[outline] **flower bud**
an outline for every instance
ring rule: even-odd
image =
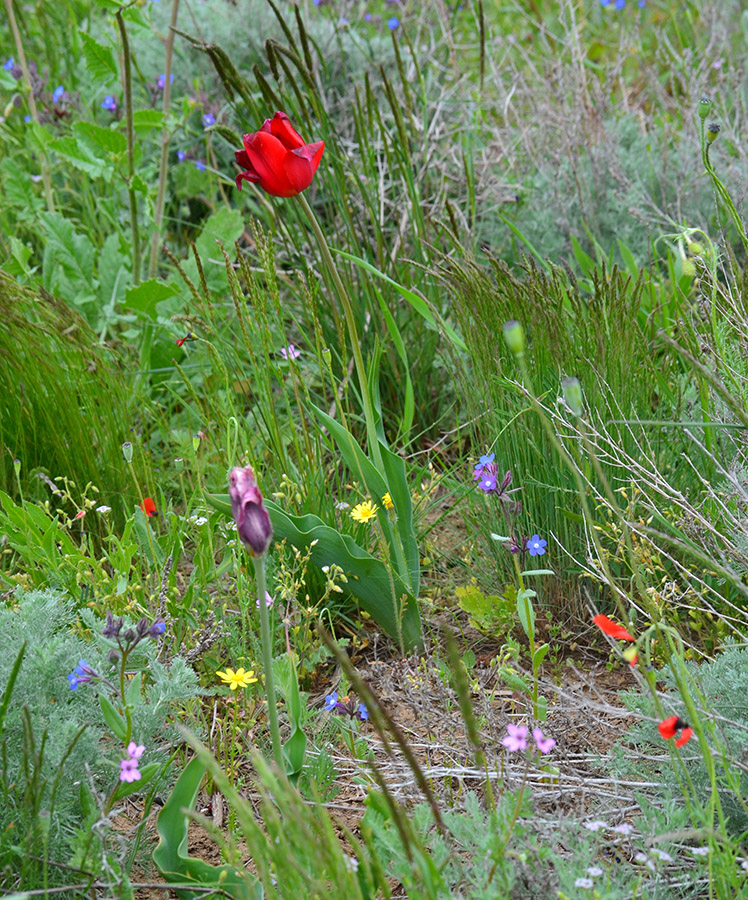
[[[706,119],[708,115],[711,108],[712,103],[710,99],[702,96],[698,103],[698,115],[702,120]]]
[[[505,341],[511,353],[517,358],[523,357],[525,352],[525,335],[522,325],[516,320],[512,320],[504,324],[503,331]]]
[[[578,378],[574,377],[567,377],[562,380],[562,388],[564,400],[574,416],[581,417],[583,413],[583,401],[581,385]]]
[[[708,144],[713,143],[716,139],[722,127],[717,123],[712,123],[707,126],[706,136],[706,140]]]
[[[681,260],[681,272],[683,277],[694,278],[696,274],[696,268],[694,263],[690,258],[685,258]]]
[[[702,244],[696,241],[690,241],[687,247],[688,252],[690,256],[702,256],[704,253],[704,248]]]
[[[262,496],[256,484],[251,466],[245,468],[235,467],[229,475],[229,491],[233,514],[239,536],[253,557],[262,556],[267,550],[272,539],[273,530],[268,513],[264,506]]]
[[[109,662],[114,665],[118,663],[120,659],[120,655],[117,650],[111,649],[108,655]]]
[[[127,441],[122,444],[122,451],[125,462],[129,464],[132,462],[133,454],[133,444],[129,441]]]

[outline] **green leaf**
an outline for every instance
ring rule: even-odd
[[[139,135],[147,133],[154,129],[161,128],[164,120],[164,116],[163,112],[157,110],[147,109],[145,110],[138,110],[133,113],[133,125],[135,130]]]
[[[103,177],[108,164],[96,156],[87,146],[80,143],[74,137],[62,137],[50,142],[48,147],[76,168],[93,178],[99,178]]]
[[[437,323],[435,317],[426,300],[414,292],[404,287],[377,269],[367,261],[353,255],[340,250],[335,250],[335,252],[394,287],[429,324],[437,329]],[[439,325],[445,332],[456,346],[467,352],[467,348],[463,340],[445,320],[440,317]]]
[[[498,678],[510,688],[525,693],[529,693],[529,687],[526,681],[513,671],[506,669],[498,669]]]
[[[517,613],[524,631],[529,638],[533,637],[535,632],[535,618],[534,609],[531,598],[537,596],[535,591],[529,589],[525,589],[518,592],[517,597]]]
[[[152,279],[141,283],[136,288],[131,288],[126,291],[125,304],[126,308],[154,321],[157,321],[156,307],[158,303],[179,294],[179,290],[171,284],[163,282],[157,279]]]
[[[124,718],[116,709],[108,698],[104,695],[100,693],[99,698],[100,706],[105,720],[109,728],[120,741],[124,742],[127,738],[128,731],[126,722]]]
[[[132,679],[125,692],[125,700],[128,706],[133,707],[139,704],[142,698],[141,694],[142,688],[142,672],[137,672]]]
[[[168,882],[198,886],[200,891],[180,890],[178,895],[189,900],[198,900],[205,897],[205,887],[221,888],[232,900],[263,900],[263,887],[248,873],[231,865],[213,866],[198,858],[188,855],[188,827],[190,819],[186,812],[193,810],[206,767],[199,758],[194,758],[184,769],[159,815],[157,828],[160,840],[153,854],[153,859],[160,873]]]
[[[80,122],[73,125],[73,133],[80,143],[84,145],[96,156],[105,160],[111,155],[115,156],[126,153],[126,137],[118,131],[91,123]]]
[[[76,233],[71,222],[67,220],[57,213],[43,212],[39,217],[42,222],[45,240],[43,263],[43,286],[51,293],[56,294],[77,306],[83,305],[96,297],[97,287],[93,274],[95,251],[93,245],[87,235]]]
[[[532,664],[533,672],[537,673],[545,657],[550,649],[550,644],[544,644],[536,648],[536,649],[532,659]]]
[[[107,84],[117,79],[119,75],[117,64],[111,47],[100,44],[84,31],[80,31],[83,53],[86,65],[89,71],[94,77],[96,81]]]
[[[531,570],[523,570],[521,574],[523,577],[526,576],[555,575],[555,571],[548,569],[535,569]]]
[[[373,557],[349,536],[341,534],[314,515],[296,516],[289,515],[273,502],[265,499],[264,504],[269,514],[276,540],[284,540],[303,551],[311,547],[311,561],[319,567],[335,563],[343,568],[349,578],[346,588],[356,599],[362,609],[369,613],[377,624],[407,649],[423,646],[420,619],[417,602],[397,573],[392,571],[396,595],[393,599],[389,570],[385,564]],[[229,518],[232,514],[228,495],[214,495],[204,492],[205,501],[213,508],[224,513]]]

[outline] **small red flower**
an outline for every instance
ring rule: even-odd
[[[147,517],[152,517],[157,515],[155,501],[150,497],[146,497],[140,505],[143,511]]]
[[[672,739],[678,731],[681,731],[681,736],[675,742],[676,747],[681,747],[691,739],[693,732],[688,723],[676,716],[672,716],[664,720],[658,724],[658,729],[662,737],[667,740]]]
[[[241,189],[242,180],[256,183],[269,194],[280,197],[292,197],[307,189],[313,180],[324,150],[324,141],[307,145],[291,125],[287,115],[279,110],[272,119],[266,119],[258,132],[245,134],[243,138],[244,149],[235,152],[236,161],[244,170],[236,176],[237,189]]]
[[[607,635],[617,639],[634,642],[636,639],[620,625],[603,615],[597,615],[593,618],[593,622]]]

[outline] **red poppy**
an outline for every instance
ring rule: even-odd
[[[244,170],[236,176],[237,189],[241,189],[241,180],[256,183],[272,196],[291,197],[307,189],[313,180],[324,150],[324,141],[307,145],[291,125],[287,115],[279,111],[270,119],[266,119],[258,132],[243,135],[244,149],[235,152],[236,161]]]
[[[593,622],[607,635],[617,639],[634,642],[635,638],[620,625],[615,623],[607,617],[603,615],[597,615],[593,618]]]
[[[667,740],[672,739],[680,729],[681,735],[675,742],[676,747],[681,747],[691,739],[693,732],[688,723],[676,716],[672,716],[664,720],[658,724],[658,729],[662,737]]]
[[[156,506],[154,500],[150,497],[146,497],[140,505],[142,510],[148,517],[152,517],[157,515],[156,510]]]

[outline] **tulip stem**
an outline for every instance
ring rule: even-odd
[[[267,716],[270,729],[273,753],[276,764],[281,772],[285,772],[285,767],[280,737],[274,679],[272,646],[266,597],[265,555],[252,557],[255,570],[260,623],[265,689],[267,701]]]
[[[134,132],[132,94],[132,78],[130,46],[121,6],[116,13],[116,18],[122,42],[122,66],[126,127],[128,174],[127,184],[130,210],[132,241],[132,281],[134,287],[140,283],[140,271],[141,267],[140,252],[140,241],[136,193],[133,184],[135,176],[134,157]]]
[[[305,212],[314,232],[325,264],[331,277],[344,310],[360,386],[367,429],[369,448],[377,469],[383,474],[384,472],[377,434],[373,408],[371,402],[366,371],[361,353],[360,344],[351,301],[339,275],[323,232],[305,196],[301,193],[296,196]]]

